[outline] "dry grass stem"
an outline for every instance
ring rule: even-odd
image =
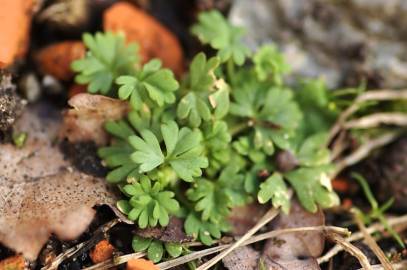
[[[349,129],[355,128],[358,129],[363,129],[376,127],[382,124],[392,125],[405,126],[407,125],[407,114],[399,113],[377,113],[369,115],[357,119],[351,120],[345,123],[344,124],[344,128]]]
[[[354,217],[355,221],[363,235],[366,243],[369,247],[374,253],[377,257],[385,270],[393,270],[393,268],[388,259],[381,248],[379,246],[370,234],[368,233],[364,223],[358,215],[359,214],[354,214]]]
[[[335,162],[335,170],[330,177],[334,178],[340,172],[344,169],[348,167],[357,163],[367,157],[373,150],[381,147],[388,144],[393,141],[399,136],[399,132],[389,132],[379,137],[366,142],[354,151],[347,156]]]
[[[324,254],[324,255],[317,259],[318,263],[321,264],[327,262],[333,257],[341,251],[344,249],[340,246],[336,244],[334,247]],[[402,215],[404,216],[389,218],[388,221],[389,226],[394,226],[403,225],[407,224],[407,215]],[[365,229],[368,234],[372,234],[376,232],[381,231],[381,232],[385,230],[384,226],[381,223],[377,222]],[[346,238],[347,241],[352,242],[359,240],[364,238],[364,234],[361,232],[355,232],[357,233],[353,233],[350,237]]]
[[[357,248],[344,238],[336,234],[328,234],[328,237],[343,248],[346,251],[358,259],[359,263],[360,263],[364,270],[372,270],[372,268],[367,258],[360,249]]]

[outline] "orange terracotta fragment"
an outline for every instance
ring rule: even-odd
[[[179,42],[174,35],[154,18],[138,8],[128,3],[120,2],[115,4],[105,11],[104,16],[104,31],[120,32],[121,31],[125,33],[128,42],[135,42],[139,44],[140,48],[139,52],[143,63],[153,58],[158,58],[162,60],[164,66],[173,70],[174,73],[179,77],[183,71],[183,53]]]
[[[42,73],[51,75],[58,79],[67,81],[73,78],[74,74],[70,67],[70,66],[73,61],[84,57],[86,50],[84,44],[80,41],[65,41],[59,43],[53,44],[44,48],[40,50],[36,56],[36,61]]]
[[[18,58],[22,58],[25,54],[27,50],[29,41],[29,32],[35,1],[31,0],[2,0],[0,7],[0,68],[6,67],[13,63]]]
[[[132,259],[127,262],[127,270],[159,270],[159,268],[151,261],[144,259]]]
[[[114,248],[107,240],[103,240],[101,241],[95,245],[94,249],[91,250],[90,255],[92,262],[96,264],[107,260],[111,258],[112,258],[113,252],[114,252]]]
[[[0,270],[24,270],[26,266],[26,262],[22,255],[15,255],[17,256],[10,257],[0,261]]]
[[[87,91],[87,85],[84,85],[74,84],[72,85],[71,85],[68,91],[68,97],[71,98],[76,95],[82,93],[86,93]]]
[[[342,178],[334,178],[331,183],[334,190],[338,192],[349,192],[350,190],[350,186],[349,182]]]

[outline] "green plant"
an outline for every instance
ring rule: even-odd
[[[133,251],[138,252],[147,251],[147,258],[155,263],[160,261],[166,253],[170,257],[175,258],[180,256],[184,252],[185,248],[181,244],[172,242],[163,242],[158,240],[154,240],[150,238],[143,238],[138,236],[134,236],[132,242]]]
[[[406,248],[401,238],[397,232],[390,226],[384,214],[391,206],[395,200],[392,198],[390,199],[382,205],[380,206],[377,201],[374,197],[368,184],[364,177],[356,173],[352,173],[352,177],[357,180],[363,191],[371,207],[370,211],[368,213],[364,213],[361,209],[354,207],[355,212],[361,219],[365,224],[371,224],[374,220],[378,220],[382,224],[386,230],[397,242],[402,248]]]
[[[331,188],[328,174],[331,168],[329,150],[325,147],[326,129],[317,126],[311,130],[304,130],[303,125],[305,102],[312,103],[297,93],[305,89],[309,92],[314,91],[300,83],[296,92],[284,84],[284,75],[289,69],[275,46],[265,45],[251,57],[249,51],[240,40],[243,36],[243,30],[232,25],[215,10],[199,15],[199,23],[192,28],[192,32],[218,52],[216,56],[209,58],[203,53],[197,54],[191,62],[190,69],[179,84],[170,71],[161,68],[159,61],[153,60],[141,67],[133,65],[127,73],[115,73],[115,83],[107,92],[116,91],[115,86],[119,86],[117,94],[120,99],[129,100],[132,110],[125,119],[105,123],[106,130],[114,137],[110,145],[99,149],[99,155],[110,169],[106,180],[117,185],[128,198],[118,202],[118,208],[141,227],[166,226],[170,214],[185,217],[184,231],[208,246],[230,229],[227,218],[232,208],[256,200],[281,208],[285,212],[289,212],[290,202],[289,187],[293,188],[302,205],[308,210],[314,212],[320,207],[329,207],[338,203],[338,198]],[[135,250],[148,250],[155,262],[161,259],[164,253],[164,245],[154,240],[141,240],[137,237]],[[90,75],[93,67],[86,68],[86,62],[82,62],[80,72]],[[330,111],[328,102],[321,102],[318,108],[322,111]],[[319,88],[316,97],[327,95],[327,88]],[[282,164],[282,157],[289,157],[289,164]]]
[[[87,33],[83,35],[83,40],[85,45],[88,50],[86,56],[82,59],[77,60],[72,63],[72,69],[80,74],[75,77],[75,81],[80,84],[88,84],[87,90],[91,93],[95,93],[99,92],[103,94],[111,94],[113,87],[113,83],[117,77],[121,75],[130,74],[134,71],[134,67],[138,62],[137,52],[138,48],[135,44],[126,45],[124,36],[107,32],[105,33],[97,33],[93,36]]]

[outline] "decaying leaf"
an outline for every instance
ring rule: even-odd
[[[130,108],[126,102],[104,96],[82,93],[74,96],[68,101],[69,105],[73,108],[68,110],[64,113],[63,124],[60,134],[60,138],[66,138],[70,142],[93,141],[98,145],[102,145],[106,144],[108,140],[108,136],[103,127],[104,122],[107,120],[117,120],[122,118],[128,113]]]
[[[248,246],[244,246],[235,250],[229,254],[229,255],[222,259],[222,261],[225,267],[231,270],[252,270],[257,269],[258,264],[260,255],[259,252]]]
[[[322,254],[324,245],[324,237],[322,232],[299,232],[286,234],[273,238],[267,241],[263,251],[262,259],[267,269],[280,270],[298,269],[317,270],[320,268],[315,258]],[[313,214],[303,209],[297,201],[293,201],[289,215],[280,214],[279,218],[273,223],[273,229],[280,229],[311,226],[320,226],[324,225],[324,216],[321,210]]]
[[[176,217],[171,217],[169,223],[166,227],[157,227],[142,229],[138,229],[136,232],[137,235],[144,238],[151,238],[165,242],[175,242],[180,243],[187,242],[192,240],[192,238],[186,235],[183,228],[184,228],[183,220]]]
[[[244,234],[257,223],[266,212],[267,210],[267,206],[256,203],[252,203],[242,206],[234,207],[228,217],[228,220],[232,228],[230,233],[233,235],[242,235]]]
[[[28,133],[28,138],[24,146],[20,149],[11,144],[0,145],[0,242],[6,246],[25,256],[28,260],[34,260],[52,232],[61,239],[67,240],[76,238],[87,228],[94,216],[95,212],[92,207],[98,204],[112,204],[115,200],[114,194],[106,185],[103,179],[96,178],[79,172],[73,169],[63,156],[55,142],[60,125],[57,112],[44,105],[27,109],[14,127],[15,131]]]

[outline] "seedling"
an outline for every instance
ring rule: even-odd
[[[377,201],[374,197],[368,184],[366,180],[359,174],[353,172],[352,177],[357,180],[363,191],[371,207],[370,211],[367,213],[365,213],[361,210],[355,207],[356,214],[360,216],[362,221],[366,224],[370,224],[376,220],[380,222],[388,233],[393,237],[402,248],[406,248],[401,238],[393,228],[389,225],[384,213],[390,208],[394,201],[393,197],[380,206]]]
[[[99,155],[111,170],[107,177],[108,182],[117,184],[127,198],[118,202],[118,208],[141,228],[167,225],[170,215],[176,215],[185,218],[184,228],[186,233],[206,245],[210,245],[230,229],[227,218],[232,208],[257,200],[261,204],[270,203],[288,213],[290,208],[290,187],[294,190],[300,202],[308,211],[315,212],[320,207],[330,207],[338,203],[338,198],[331,188],[328,174],[332,168],[326,143],[326,133],[334,118],[327,88],[317,80],[299,83],[296,91],[284,84],[284,76],[290,69],[275,45],[265,45],[253,53],[242,43],[243,29],[233,26],[216,10],[199,15],[199,22],[191,30],[202,42],[212,47],[216,52],[216,56],[208,57],[202,52],[196,55],[182,81],[178,82],[170,70],[163,68],[159,60],[152,60],[144,65],[138,64],[134,45],[124,45],[122,36],[109,33],[98,33],[93,37],[86,33],[84,40],[89,52],[85,58],[74,63],[73,68],[78,71],[77,82],[88,84],[89,93],[98,92],[128,101],[132,109],[125,119],[107,122],[105,128],[114,137],[110,146],[99,148]],[[159,241],[134,239],[135,250],[147,250],[153,261],[159,261],[164,254],[164,246]],[[318,122],[312,129],[304,127],[303,120],[312,108],[308,104],[318,104],[319,115]],[[171,256],[179,255],[179,249],[165,247]],[[287,166],[281,157],[291,157]],[[315,90],[313,85],[321,86]]]

